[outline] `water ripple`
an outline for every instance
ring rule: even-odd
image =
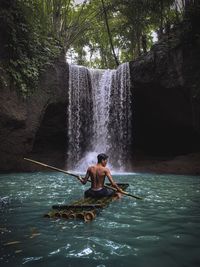
[[[134,262],[135,266],[149,266],[174,266],[179,267],[184,266],[199,266],[195,263],[200,262],[199,252],[200,226],[199,206],[200,202],[199,194],[200,190],[200,177],[138,174],[123,176],[115,176],[116,180],[128,182],[130,186],[126,191],[145,197],[142,201],[126,197],[112,203],[97,216],[96,220],[89,224],[79,221],[70,221],[59,219],[48,220],[43,218],[43,214],[49,211],[53,204],[59,204],[70,203],[82,196],[86,187],[80,185],[73,179],[65,175],[54,173],[39,173],[3,175],[0,176],[0,192],[1,200],[5,201],[5,205],[0,208],[0,232],[2,244],[11,244],[2,247],[2,254],[0,260],[14,267],[25,265],[38,265],[49,266],[58,265],[62,267],[86,265],[103,267],[108,266],[123,266],[132,267]]]
[[[41,260],[43,257],[39,256],[41,257],[30,257],[24,258],[22,264],[25,264],[29,262]]]

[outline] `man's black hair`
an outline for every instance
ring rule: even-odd
[[[99,163],[103,162],[101,161],[104,160],[108,159],[108,156],[106,154],[102,153],[97,156],[98,162]]]

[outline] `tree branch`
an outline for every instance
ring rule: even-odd
[[[104,13],[105,21],[108,34],[110,44],[113,55],[117,66],[119,66],[119,62],[117,56],[116,56],[112,40],[112,36],[110,30],[108,22],[108,19],[106,10],[104,2],[104,0],[101,0]]]

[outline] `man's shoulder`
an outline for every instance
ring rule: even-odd
[[[95,165],[92,165],[88,167],[88,171],[90,171],[96,168]]]
[[[106,173],[111,171],[109,169],[108,167],[107,167],[103,167],[103,169]]]

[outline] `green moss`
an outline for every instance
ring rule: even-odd
[[[5,75],[1,75],[1,79],[0,83],[4,86],[8,81],[5,80],[8,79],[10,84],[23,96],[25,97],[37,88],[39,76],[44,69],[44,65],[48,62],[54,60],[61,52],[61,47],[56,39],[47,35],[42,31],[37,18],[29,17],[29,15],[33,6],[26,4],[26,1],[8,1],[6,4],[3,0],[1,4],[0,14],[1,32],[3,32],[2,46],[4,58],[1,61],[0,69],[4,70]],[[3,30],[7,28],[7,32]]]

